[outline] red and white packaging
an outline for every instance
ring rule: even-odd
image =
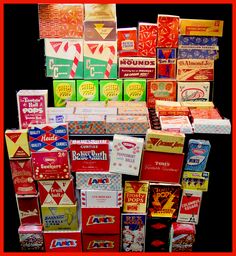
[[[84,234],[119,234],[120,232],[120,207],[116,208],[82,208],[82,229]]]
[[[190,122],[188,117],[186,116],[160,116],[159,121],[160,119],[161,129],[165,131],[166,131],[189,134],[193,133],[193,129]]]
[[[10,159],[10,164],[12,176],[15,192],[17,194],[25,195],[26,194],[37,194],[37,192],[35,184],[33,178],[32,167],[30,158],[27,158],[23,159]]]
[[[36,195],[16,195],[18,211],[21,225],[39,225],[41,224],[40,211],[39,204],[38,200],[39,196],[38,194]]]
[[[70,177],[69,161],[68,152],[65,150],[61,151],[53,152],[32,152],[32,162],[34,179],[37,180],[44,180],[63,179],[69,179]]]
[[[70,180],[48,180],[38,181],[38,185],[39,195],[41,205],[74,205],[75,203],[75,197],[73,179],[72,177]]]

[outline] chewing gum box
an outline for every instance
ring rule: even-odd
[[[99,93],[98,84],[98,80],[77,80],[76,83],[76,92],[77,96],[76,100],[79,101],[83,101],[81,102],[88,101],[98,101],[99,99]]]
[[[47,106],[48,94],[48,90],[20,90],[17,94],[17,103],[18,109],[19,125],[20,129],[23,129],[28,128],[29,125],[34,124],[43,124],[47,122]]]
[[[146,80],[144,79],[136,79],[129,80],[131,79],[127,79],[125,80],[124,81],[124,101],[146,101]]]
[[[123,97],[123,91],[122,80],[120,79],[116,79],[118,80],[100,80],[100,101],[122,101]]]
[[[170,79],[175,79],[176,77],[176,49],[168,48],[158,48],[157,51],[157,78]]]
[[[206,171],[200,172],[193,172],[185,171],[183,172],[182,183],[182,187],[183,189],[192,190],[208,191],[209,177],[210,172],[204,172]]]

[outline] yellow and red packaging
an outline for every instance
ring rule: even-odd
[[[6,144],[9,158],[25,158],[30,157],[30,152],[28,138],[28,131],[27,129],[23,129],[21,130],[6,130],[5,133]]]
[[[133,56],[137,56],[137,28],[135,27],[131,27],[133,28],[121,28],[117,29],[117,34],[118,54],[120,57],[125,56],[131,57]]]
[[[158,116],[189,116],[189,112],[190,114],[188,107],[182,107],[184,106],[178,107],[172,106],[174,107],[168,106],[161,106],[156,108],[156,113],[157,111]]]
[[[82,226],[83,234],[120,234],[120,207],[116,208],[82,208]]]
[[[209,109],[214,108],[214,106],[213,102],[201,102],[191,101],[187,101],[185,102],[181,102],[181,106],[183,106],[187,107],[191,110],[192,109]]]

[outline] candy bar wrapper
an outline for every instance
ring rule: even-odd
[[[208,20],[190,19],[180,19],[180,35],[200,36],[211,36],[222,37],[223,35],[223,25],[224,21],[216,20]]]
[[[188,108],[186,107],[180,106],[182,107],[178,107],[172,106],[174,107],[166,106],[161,106],[156,108],[156,112],[160,118],[160,116],[186,116],[188,117],[190,113]]]
[[[119,60],[119,78],[127,79],[128,78],[132,78],[132,79],[136,78],[151,79],[155,79],[156,77],[156,58],[136,57],[120,57]]]
[[[149,183],[145,181],[125,181],[124,196],[124,201],[123,212],[127,212],[132,213],[130,212],[140,213],[144,213],[146,212],[147,200],[148,195]]]
[[[47,107],[48,123],[65,123],[67,119],[67,115],[69,115],[73,114],[74,110],[74,108],[72,107],[64,107],[60,108],[56,107],[49,107],[48,109]]]
[[[53,77],[53,79],[78,79],[83,78],[83,39],[45,39],[45,53],[46,59],[47,77]]]
[[[151,57],[156,57],[156,53],[157,37],[157,28],[158,30],[157,24],[147,23],[139,23],[138,28],[138,56]]]
[[[79,101],[83,101],[81,102],[88,101],[98,101],[99,99],[99,95],[98,80],[77,80],[76,83],[76,92],[77,96],[76,100]]]
[[[121,28],[117,29],[117,35],[118,53],[119,57],[132,57],[137,55],[137,28],[135,27],[131,28]]]
[[[69,148],[68,126],[67,123],[53,124],[48,124],[44,123],[46,124],[36,125],[32,125],[30,126],[28,131],[29,137],[29,144],[31,152],[47,152],[61,150],[68,150]]]
[[[69,230],[63,231],[65,230],[49,231],[44,231],[45,247],[46,252],[82,252],[82,241],[81,226],[78,230],[74,231]]]
[[[184,170],[193,171],[197,171],[201,172],[205,170],[207,162],[211,147],[210,142],[207,140],[200,140],[190,139],[188,145],[188,152],[187,156],[186,163]]]
[[[114,4],[84,4],[85,12],[85,20],[106,20],[116,20],[116,5]]]
[[[206,59],[178,59],[177,62],[177,80],[180,81],[213,81],[214,79],[214,60]]]
[[[214,60],[218,59],[219,55],[217,50],[202,50],[198,49],[186,48],[182,49],[182,48],[178,50],[178,59],[209,59]]]
[[[168,48],[158,48],[157,51],[157,78],[170,79],[175,79],[176,77],[176,49]]]
[[[191,112],[191,117],[194,123],[195,118],[196,119],[217,119],[222,120],[222,118],[219,113],[217,109],[213,108],[211,109],[191,109],[190,114]]]
[[[121,228],[122,236],[122,242],[121,251],[124,252],[144,252],[145,250],[145,246],[146,226],[146,214],[128,213],[123,213],[121,214],[122,224]]]
[[[95,107],[75,107],[75,109],[74,114],[77,115],[117,115],[117,108],[115,107],[108,107],[110,108],[104,107],[97,108]]]
[[[95,172],[100,171],[104,172],[108,172],[109,170],[109,141],[107,140],[72,140],[71,139],[70,144],[71,170],[74,172],[86,172],[90,171]]]
[[[172,80],[163,80],[160,79],[156,80],[148,80],[147,83],[147,107],[150,108],[155,108],[155,101],[157,100],[176,101],[176,81]]]
[[[110,166],[109,171],[114,173],[118,173],[136,176],[140,175],[139,174],[140,164],[141,160],[143,147],[144,143],[144,139],[142,138],[138,138],[127,136],[115,134],[113,138],[113,145],[110,162]]]
[[[179,20],[180,20],[178,16],[166,15],[158,15],[157,21],[158,29],[157,47],[172,48],[177,48],[178,46],[179,25]]]
[[[117,25],[116,21],[109,21],[101,20],[91,21],[87,20],[85,21],[84,22],[84,40],[87,41],[116,41],[116,35]]]
[[[120,234],[120,207],[116,208],[82,208],[82,226],[83,234]]]
[[[206,171],[200,172],[193,172],[185,171],[183,172],[182,183],[182,188],[184,189],[193,190],[208,191],[209,177],[210,172],[204,172]]]
[[[217,37],[201,36],[184,36],[180,35],[179,38],[179,49],[186,47],[184,46],[188,47],[201,49],[218,50],[218,39]]]
[[[124,82],[124,101],[146,101],[146,80],[144,79],[125,79]]]
[[[209,101],[210,86],[210,82],[178,82],[177,96],[177,100],[180,102],[185,101]]]
[[[179,223],[183,223],[198,224],[200,208],[201,204],[202,195],[202,191],[192,190],[183,190],[182,195],[177,221]]]
[[[53,80],[53,84],[54,102],[54,106],[57,107],[65,107],[67,101],[76,101],[76,91],[75,80]]]
[[[61,5],[57,4],[39,4],[38,15],[39,13],[39,30],[40,38],[83,38],[83,29],[84,9],[83,4],[65,4]]]
[[[69,103],[68,101],[66,107],[74,107],[72,108],[79,107],[105,107],[106,105],[106,103],[101,101],[81,101],[73,102],[69,101]],[[77,94],[78,96],[78,93]]]
[[[186,116],[160,116],[160,119],[161,129],[165,131],[177,132],[188,134],[192,134],[193,132],[193,130],[188,117]]]
[[[122,206],[122,190],[118,191],[114,191],[96,190],[81,190],[81,208],[117,208]]]
[[[155,107],[157,108],[162,106],[173,107],[180,107],[181,105],[181,103],[179,102],[173,101],[157,100],[155,102]]]
[[[148,111],[147,107],[119,107],[118,110],[118,115],[123,115],[134,116],[132,115],[139,116],[148,116]]]
[[[61,205],[47,206],[43,205],[41,206],[43,225],[44,223],[44,229],[45,231],[56,230],[65,230],[74,231],[78,230],[78,219],[77,208],[77,204],[73,204],[75,205]]]
[[[103,42],[99,41],[91,41],[89,42],[84,42],[84,79],[117,79],[117,46],[116,41],[107,41]]]
[[[20,130],[6,130],[5,133],[5,137],[8,154],[9,159],[14,158],[25,158],[30,157],[30,152],[28,140],[28,131],[27,129],[24,129]]]
[[[192,109],[209,109],[214,108],[214,106],[213,102],[206,102],[190,101],[185,101],[187,102],[183,101],[185,102],[181,102],[181,106],[183,106],[187,107],[191,110]]]
[[[184,158],[184,154],[178,154],[168,153],[156,152],[148,151],[144,150],[141,168],[141,174],[140,176],[141,180],[146,180],[158,182],[166,182],[179,183],[182,171],[182,167]]]
[[[18,230],[20,246],[22,251],[44,251],[44,245],[43,226],[41,225],[29,225],[25,226],[21,225]]]
[[[76,172],[76,187],[77,189],[100,190],[113,191],[122,190],[122,175],[120,174],[109,173],[99,172],[93,173],[95,172]]]
[[[122,101],[123,95],[123,91],[122,80],[120,79],[116,79],[118,80],[101,80],[100,83],[100,101],[106,101],[106,102],[111,100],[112,101]]]
[[[181,189],[181,185],[179,184],[171,183],[173,184],[167,183],[151,183],[150,186],[150,194],[149,199],[148,216],[151,217],[164,217],[169,218],[176,219],[178,214],[180,195]]]
[[[17,103],[18,109],[19,125],[20,129],[27,129],[30,124],[41,124],[46,123],[47,119],[47,110],[48,90],[20,90],[17,94]]]
[[[121,101],[108,101],[107,103],[107,107],[114,107],[114,106],[118,108],[121,107],[133,108],[140,107],[144,107],[145,109],[146,105],[146,102],[144,101],[133,101],[129,102]]]
[[[109,234],[104,235],[96,234],[84,234],[83,237],[83,252],[119,252],[120,246],[120,235],[118,234],[113,235]]]
[[[17,194],[25,195],[28,194],[37,194],[37,192],[35,184],[33,178],[33,174],[32,170],[31,159],[29,158],[27,159],[10,159],[10,165],[12,176],[15,192]]]
[[[21,225],[40,225],[41,223],[40,212],[38,199],[39,195],[17,195],[16,193],[17,204],[19,216],[20,221]]]
[[[176,133],[164,131],[159,131],[151,129],[148,129],[146,135],[146,140],[145,149],[148,151],[164,152],[169,153],[183,153],[184,142],[185,140],[185,135],[181,133]]]

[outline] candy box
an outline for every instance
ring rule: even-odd
[[[85,14],[85,20],[106,20],[116,20],[116,5],[114,4],[84,4]]]
[[[55,124],[51,124],[31,125],[29,128],[28,135],[29,133],[29,144],[31,152],[47,152],[61,150],[68,150],[69,148],[68,135],[68,127],[67,123],[63,123],[59,124],[53,123]]]
[[[96,190],[81,190],[81,208],[117,208],[122,206],[122,190],[118,191],[114,191]]]
[[[97,173],[91,172],[76,172],[76,189],[101,190],[111,191],[116,190],[122,190],[122,175],[120,174],[101,172],[95,172]]]
[[[101,171],[108,172],[109,170],[109,141],[107,140],[71,140],[70,143],[71,168],[72,172],[86,172],[90,171],[94,172]]]
[[[184,143],[185,139],[185,135],[181,133],[176,133],[165,131],[157,131],[152,129],[148,129],[146,135],[146,140],[145,149],[148,151],[164,152],[169,153],[182,153],[183,151]]]
[[[158,100],[156,100],[155,103],[155,108],[157,108],[161,106],[165,106],[176,107],[180,107],[181,105],[181,103],[180,102],[172,101]]]
[[[78,230],[78,221],[77,204],[73,204],[75,205],[61,205],[47,206],[43,205],[41,206],[43,225],[44,223],[44,229],[45,231],[52,230],[71,230],[75,231]]]
[[[142,107],[146,108],[146,102],[144,101],[108,101],[107,103],[107,107],[115,107],[119,108],[122,107],[131,108]]]
[[[47,107],[48,119],[48,123],[65,123],[67,119],[67,115],[73,114],[74,110],[74,108],[72,107],[66,107],[68,108],[62,107],[61,108],[55,107],[49,107],[48,109]]]
[[[108,107],[110,108],[104,107],[98,107],[100,108],[92,107],[75,107],[75,109],[74,114],[77,115],[117,115],[117,108],[115,107]]]
[[[188,145],[188,152],[186,162],[184,169],[190,171],[197,171],[201,172],[205,170],[207,162],[211,147],[210,142],[207,140],[200,140],[190,139]]]
[[[17,205],[18,209],[19,217],[21,225],[40,225],[41,223],[40,212],[38,198],[39,197],[37,193],[37,195],[18,195],[16,194]]]
[[[98,101],[99,99],[98,81],[99,80],[77,80],[76,83],[76,92],[77,96],[76,100],[79,101],[83,101],[81,102],[88,101]]]
[[[179,183],[182,171],[182,167],[184,158],[184,154],[177,154],[158,152],[147,151],[145,150],[143,154],[143,156],[141,168],[141,172],[140,176],[141,180],[146,180],[160,182],[168,182]]]
[[[125,181],[124,194],[124,199],[123,212],[127,212],[144,213],[146,212],[147,200],[148,195],[149,183],[145,181]]]
[[[29,225],[25,226],[21,225],[20,226],[18,230],[20,246],[22,251],[44,251],[44,245],[43,226],[41,225]]]
[[[146,101],[146,80],[144,79],[140,79],[134,80],[135,79],[130,80],[130,79],[127,80],[128,79],[124,80],[124,101]]]
[[[195,119],[217,119],[222,120],[222,118],[217,109],[213,108],[209,109],[191,109],[191,116],[193,123]]]
[[[25,129],[26,127],[27,129],[30,124],[41,124],[46,123],[47,119],[47,110],[48,90],[21,90],[17,92],[17,103],[18,109],[19,125],[20,129]]]
[[[73,102],[69,101],[69,103],[68,101],[66,107],[74,107],[72,108],[77,107],[105,107],[106,105],[106,103],[101,101],[81,101]],[[95,79],[94,81],[96,81]],[[78,96],[78,93],[77,94]]]
[[[120,207],[116,208],[82,208],[82,226],[83,234],[120,234]]]
[[[8,154],[8,157],[11,158],[25,158],[30,157],[30,153],[28,139],[28,131],[27,129],[23,129],[21,130],[6,130],[5,133],[5,137]]]
[[[159,117],[162,116],[186,116],[188,117],[190,113],[188,108],[186,107],[180,106],[182,107],[178,107],[172,106],[174,107],[166,106],[161,106],[156,108],[156,111]]]
[[[122,79],[118,79],[116,80],[100,80],[100,101],[106,101],[106,102],[111,100],[112,101],[122,101],[123,95]]]
[[[182,193],[181,203],[180,203],[178,216],[177,221],[179,223],[187,223],[198,224],[199,217],[199,213],[201,204],[202,195],[202,191],[192,190],[186,190],[184,189]]]
[[[124,252],[144,252],[145,250],[145,246],[146,226],[146,214],[128,213],[122,213],[121,216],[121,223],[122,240],[121,251]]]
[[[157,51],[157,78],[170,79],[175,79],[176,77],[176,49],[168,48],[158,48]]]
[[[206,102],[190,101],[184,101],[179,103],[181,103],[181,107],[182,106],[188,107],[191,111],[191,109],[209,109],[214,108],[214,106],[213,102]]]
[[[193,172],[185,171],[183,172],[182,183],[182,187],[183,189],[194,190],[208,191],[209,177],[210,172],[204,172],[206,171],[200,172]]]
[[[31,159],[30,158],[22,159],[24,158],[20,159],[10,159],[10,165],[12,176],[14,187],[15,193],[24,195],[29,194],[37,194],[37,192],[35,184],[33,178]]]
[[[135,115],[136,116],[148,116],[148,111],[147,107],[119,107],[118,110],[118,115],[122,115],[131,116]]]
[[[113,147],[111,155],[109,172],[118,173],[136,176],[140,175],[139,174],[140,164],[141,160],[143,147],[144,143],[144,139],[142,138],[138,138],[127,136],[126,136],[115,134],[113,138]]]

